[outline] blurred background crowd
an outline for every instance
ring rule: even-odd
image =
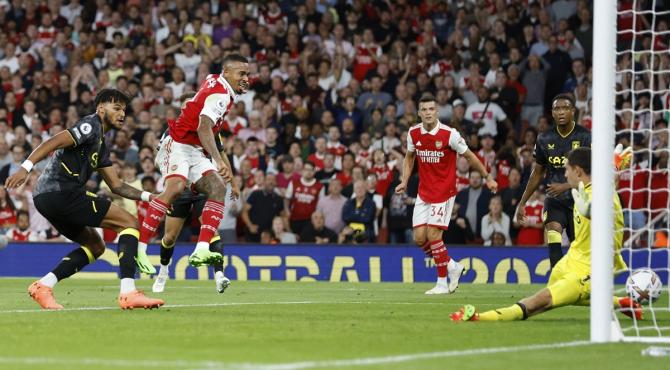
[[[418,184],[416,173],[411,178],[408,194],[394,194],[405,152],[407,129],[418,122],[417,103],[422,92],[436,95],[440,121],[458,129],[497,180],[501,190],[493,195],[462,157],[458,162],[458,194],[449,229],[444,235],[447,243],[538,246],[544,243],[542,220],[543,189],[538,190],[527,205],[528,224],[518,225],[513,216],[532,169],[534,144],[538,134],[552,128],[551,99],[563,91],[575,95],[575,123],[591,128],[593,26],[592,2],[584,0],[408,0],[158,1],[0,0],[0,183],[17,170],[24,159],[40,143],[94,111],[93,100],[98,89],[115,86],[132,96],[123,130],[106,133],[115,167],[126,182],[148,191],[161,190],[161,177],[154,163],[157,144],[169,121],[178,118],[181,94],[195,90],[208,74],[220,74],[224,55],[236,51],[250,59],[251,87],[227,117],[223,133],[225,147],[243,196],[227,204],[220,231],[226,241],[277,243],[411,243],[411,217]],[[633,11],[651,9],[652,1],[619,0],[617,72],[617,140],[637,149],[632,169],[621,174],[619,185],[630,233],[668,220],[668,136],[670,67],[668,17]],[[37,164],[26,187],[16,191],[0,190],[0,226],[15,240],[48,240],[60,237],[32,205],[31,187],[47,161]],[[141,219],[147,205],[114,197],[98,176],[87,183],[88,190],[113,199]],[[179,239],[189,242],[199,229],[195,217]],[[288,185],[295,179],[310,191]],[[664,10],[666,1],[657,0],[652,3]]]

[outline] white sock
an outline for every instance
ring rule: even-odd
[[[209,251],[209,246],[211,245],[207,242],[198,242],[196,245],[194,252],[201,251]]]
[[[446,286],[447,284],[447,277],[438,277],[437,280],[437,285],[441,285]]]
[[[54,287],[58,281],[57,277],[51,272],[50,272],[40,279],[39,282],[44,285],[50,288]]]
[[[134,279],[130,278],[122,278],[121,280],[120,289],[120,293],[122,294],[126,294],[136,290]]]
[[[142,253],[146,254],[147,250],[147,244],[142,242],[138,242],[138,253]]]
[[[159,274],[162,275],[168,275],[169,273],[169,265],[161,265],[160,267]]]
[[[225,277],[222,271],[216,271],[215,274],[215,280],[217,280],[221,279]]]

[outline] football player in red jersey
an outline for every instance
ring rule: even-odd
[[[447,294],[456,290],[461,276],[464,270],[464,266],[450,258],[442,239],[442,234],[448,227],[456,193],[456,165],[458,154],[466,158],[471,167],[485,177],[487,187],[495,193],[498,185],[477,157],[469,148],[457,130],[439,122],[436,101],[432,94],[425,94],[419,101],[419,116],[422,122],[410,128],[407,138],[407,151],[404,161],[401,182],[394,190],[399,193],[405,192],[416,158],[418,163],[419,185],[413,216],[414,241],[426,252],[430,251],[436,264],[438,276],[436,286],[425,293],[428,294]],[[449,283],[446,282],[449,274]]]
[[[165,188],[162,193],[151,201],[147,214],[142,223],[138,248],[138,259],[147,258],[146,251],[147,244],[157,231],[158,226],[171,204],[184,190],[188,184],[193,185],[198,192],[208,196],[201,216],[202,224],[195,250],[189,258],[189,263],[194,266],[219,263],[223,259],[222,254],[208,250],[210,241],[215,234],[222,217],[227,183],[232,182],[232,170],[227,158],[220,155],[215,143],[215,136],[223,127],[224,118],[234,105],[239,95],[245,93],[249,86],[249,67],[247,59],[239,54],[230,54],[223,59],[223,73],[208,75],[203,82],[195,96],[187,102],[178,119],[169,125],[169,136],[161,142],[157,158],[160,170],[165,180]],[[211,161],[206,155],[211,155]],[[233,194],[234,198],[240,194]]]

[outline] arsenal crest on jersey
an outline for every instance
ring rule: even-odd
[[[442,141],[436,141],[435,144],[436,149],[441,149],[442,145]]]

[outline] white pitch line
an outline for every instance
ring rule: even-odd
[[[448,304],[461,306],[467,304],[463,302],[452,302],[448,301],[438,302],[396,302],[374,301],[281,301],[277,302],[233,302],[215,303],[193,304],[175,304],[162,306],[161,309],[186,308],[217,307],[235,306],[272,305],[309,305],[332,304],[345,305],[349,304],[354,305],[443,305]],[[66,308],[58,310],[30,309],[0,310],[0,314],[27,313],[51,313],[64,312],[95,311],[120,310],[119,306],[102,306],[100,307],[82,307]],[[478,304],[478,306],[496,306],[493,304]]]
[[[110,366],[134,368],[170,368],[200,370],[225,370],[229,369],[252,370],[295,370],[379,365],[400,363],[439,358],[472,356],[505,353],[584,346],[592,344],[589,340],[568,342],[515,346],[432,352],[397,355],[392,356],[359,358],[339,360],[309,361],[286,363],[264,364],[242,363],[227,363],[215,361],[201,361],[133,360],[123,360],[92,358],[82,358],[30,357],[0,357],[0,364],[83,366]]]

